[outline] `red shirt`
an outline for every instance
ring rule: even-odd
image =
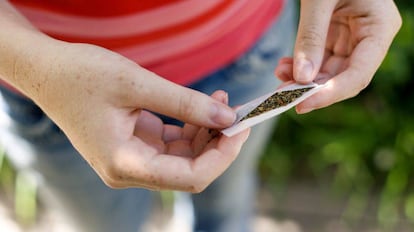
[[[38,28],[51,36],[66,41],[73,42],[92,43],[110,49],[123,55],[165,78],[180,84],[188,84],[226,65],[246,51],[258,38],[279,13],[284,2],[283,0],[188,0],[184,1],[174,0],[29,0],[11,0],[10,2]]]

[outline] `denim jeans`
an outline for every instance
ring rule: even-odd
[[[6,149],[10,159],[17,168],[30,171],[40,179],[41,193],[47,194],[49,201],[65,213],[78,227],[77,231],[93,232],[136,231],[146,221],[151,209],[153,192],[143,189],[134,188],[119,190],[110,189],[104,184],[73,147],[59,128],[32,102],[3,88],[0,88],[0,141]],[[256,187],[256,163],[270,135],[275,120],[270,120],[253,128],[249,139],[244,146],[239,156],[226,172],[215,181],[203,193],[191,195],[195,216],[195,231],[215,231],[238,232],[249,231],[249,222],[253,215]],[[252,49],[228,66],[189,86],[191,88],[210,94],[219,88],[228,92],[230,105],[241,104],[276,89],[278,82],[273,73],[279,57],[291,54],[294,39],[295,25],[294,1],[289,0],[282,16],[271,27]]]

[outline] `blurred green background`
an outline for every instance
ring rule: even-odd
[[[411,180],[414,176],[414,80],[412,76],[414,64],[414,2],[410,0],[397,0],[397,4],[403,17],[403,25],[386,58],[370,85],[356,97],[323,109],[304,115],[298,115],[292,110],[282,115],[259,166],[263,186],[277,197],[283,198],[282,194],[289,195],[289,187],[293,184],[308,183],[315,188],[324,188],[333,199],[345,200],[345,204],[341,212],[340,219],[352,225],[362,220],[373,200],[375,207],[371,214],[379,228],[393,231],[401,221],[414,225],[414,184]],[[30,223],[36,216],[36,193],[31,185],[25,186],[23,178],[11,168],[0,148],[0,192],[14,199],[15,210],[21,223]]]

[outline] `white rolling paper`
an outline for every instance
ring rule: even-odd
[[[267,119],[271,118],[284,112],[295,106],[320,90],[324,85],[313,83],[305,85],[302,85],[294,83],[286,86],[275,91],[253,100],[241,106],[236,110],[237,118],[233,125],[220,131],[225,135],[230,137]],[[304,92],[297,92],[292,94],[292,90],[300,90]],[[273,105],[274,109],[268,109],[269,105]],[[290,102],[285,100],[287,98],[294,99]]]

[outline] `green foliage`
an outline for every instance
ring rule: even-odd
[[[11,166],[6,157],[5,151],[0,146],[0,190],[4,191],[7,196],[9,196],[13,195],[14,190],[13,189],[15,176],[15,172],[13,168]]]
[[[14,199],[15,211],[18,221],[19,219],[20,224],[26,226],[31,225],[35,222],[37,213],[37,186],[36,182],[33,178],[33,176],[27,173],[23,172],[18,172],[17,177],[16,175],[15,192]]]
[[[367,201],[373,192],[379,195],[377,215],[379,224],[385,228],[392,229],[400,219],[407,219],[414,223],[414,186],[411,180],[414,176],[414,81],[413,77],[414,57],[414,2],[406,0],[397,2],[403,18],[403,25],[381,67],[369,87],[356,97],[323,109],[304,115],[298,115],[292,110],[282,115],[266,153],[260,165],[261,174],[264,180],[270,183],[277,184],[304,179],[331,186],[334,193],[341,197],[348,197],[348,206],[344,213],[344,217],[358,219],[365,210]]]

